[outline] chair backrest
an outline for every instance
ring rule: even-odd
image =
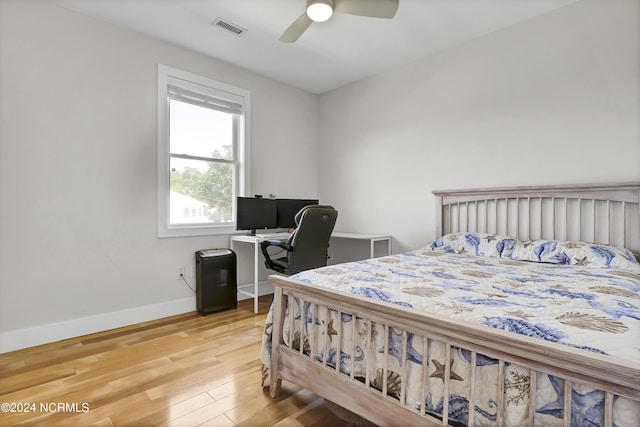
[[[293,246],[293,250],[288,254],[288,273],[291,274],[310,269],[325,266],[327,262],[327,253],[329,242],[337,217],[338,212],[332,206],[324,205],[309,205],[300,210],[296,216],[297,227],[289,242]]]

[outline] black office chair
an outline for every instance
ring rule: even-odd
[[[325,205],[310,205],[303,208],[296,214],[295,219],[297,226],[287,242],[276,240],[268,240],[261,243],[261,248],[265,258],[265,264],[267,268],[286,275],[291,275],[303,271],[327,265],[329,240],[336,221],[338,212],[331,206]],[[276,259],[272,259],[268,251],[268,247],[277,247],[286,250],[286,256]]]

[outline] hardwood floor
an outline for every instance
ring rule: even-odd
[[[282,395],[273,400],[260,386],[261,366],[259,354],[263,327],[272,296],[261,298],[259,315],[253,314],[252,300],[239,301],[238,309],[202,316],[195,312],[80,337],[0,355],[0,403],[9,403],[9,411],[4,404],[0,413],[0,426],[18,425],[31,426],[268,426],[350,426],[335,416],[318,396],[284,381]]]

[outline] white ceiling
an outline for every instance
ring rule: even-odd
[[[293,45],[277,41],[282,32],[304,12],[305,0],[54,0],[60,5],[84,14],[211,56],[314,93],[322,93],[395,67],[406,64],[489,33],[575,2],[579,0],[400,0],[397,15],[391,20],[336,14],[327,22],[313,24]],[[238,37],[210,24],[219,16],[249,31]]]

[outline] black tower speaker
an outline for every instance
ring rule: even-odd
[[[204,315],[215,312],[228,309],[235,309],[237,305],[236,253],[229,249],[210,249],[206,250],[197,251],[195,255],[196,261],[196,299],[198,312]]]

